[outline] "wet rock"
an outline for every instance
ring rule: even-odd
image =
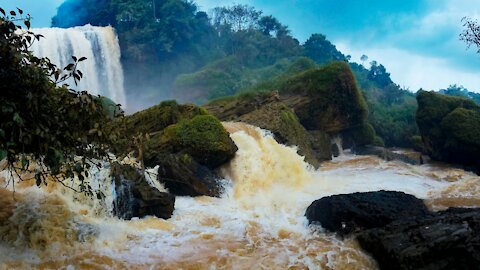
[[[132,151],[138,151],[138,146],[135,142],[135,137],[144,136],[148,134],[151,135],[161,131],[167,127],[183,120],[187,120],[199,115],[208,115],[208,112],[204,109],[198,106],[191,104],[180,105],[175,101],[164,101],[159,104],[125,117],[113,120],[110,126],[111,131],[118,134],[119,137],[112,149],[117,155],[125,155]]]
[[[269,93],[265,93],[249,96],[241,96],[230,99],[212,102],[206,105],[207,109],[220,119],[224,121],[233,121],[246,123],[271,131],[278,142],[285,145],[298,147],[298,153],[305,157],[305,161],[317,168],[322,160],[331,160],[331,152],[329,147],[330,138],[325,132],[319,131],[315,131],[309,132],[300,124],[299,120],[293,110],[280,101],[278,92],[274,92]]]
[[[154,134],[146,143],[144,148],[145,152],[144,156],[145,164],[152,167],[156,165],[157,155],[162,153],[181,154],[187,154],[195,159],[195,161],[208,168],[214,169],[232,159],[238,149],[221,123],[218,119],[211,115],[198,115],[189,120],[184,120],[177,124],[171,125],[166,128],[161,132]]]
[[[478,154],[480,151],[480,118],[480,106],[472,100],[465,98],[448,96],[432,92],[420,91],[417,95],[418,107],[416,118],[418,127],[421,134],[425,152],[434,160],[444,161],[463,165],[474,170],[478,173],[480,172],[480,157]]]
[[[414,165],[420,165],[423,163],[422,158],[420,153],[418,154],[416,159],[413,155],[409,155],[397,153],[383,147],[373,146],[363,146],[355,148],[355,154],[360,155],[372,155],[377,156],[387,161],[397,160],[406,163]]]
[[[426,215],[428,211],[422,200],[408,194],[402,192],[388,191],[378,191],[376,192],[370,192],[336,195],[322,198],[313,202],[306,210],[306,216],[310,223],[318,223],[324,228],[329,231],[338,233],[342,235],[365,229],[382,227],[395,220],[416,216]]]
[[[174,209],[175,198],[173,195],[163,192],[161,192],[147,183],[144,175],[141,174],[136,168],[126,165],[116,163],[112,165],[111,173],[115,184],[114,209],[114,213],[117,217],[128,220],[134,217],[137,217],[141,218],[150,215],[166,219],[170,218]]]
[[[449,210],[409,219],[400,218],[385,227],[368,230],[359,234],[358,239],[360,245],[376,259],[381,269],[397,270],[404,269],[433,269],[437,270],[464,269],[480,269],[480,209],[449,209]]]
[[[159,166],[158,173],[158,181],[164,184],[170,193],[180,196],[203,196],[201,195],[219,197],[222,189],[218,179],[220,179],[213,171],[195,161],[189,154],[167,154],[157,156],[156,162]]]

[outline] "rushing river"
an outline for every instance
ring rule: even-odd
[[[450,206],[480,206],[480,177],[468,172],[439,164],[415,166],[397,162],[386,162],[375,157],[346,154],[322,165],[319,170],[312,169],[296,154],[296,150],[279,144],[265,131],[244,124],[224,123],[239,149],[234,159],[220,171],[225,177],[225,192],[221,198],[199,197],[177,197],[174,215],[168,220],[153,218],[128,221],[121,221],[111,216],[112,189],[108,168],[91,170],[90,185],[106,195],[105,200],[93,200],[52,182],[47,187],[37,188],[32,180],[16,183],[14,195],[12,185],[0,190],[0,269],[268,269],[376,269],[375,262],[361,250],[353,239],[341,240],[317,227],[310,227],[304,215],[306,209],[311,202],[323,196],[361,191],[390,190],[402,191],[424,199],[432,209],[441,209]],[[0,184],[4,187],[10,176],[6,170],[0,174]]]

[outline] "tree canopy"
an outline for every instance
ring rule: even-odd
[[[464,41],[467,45],[468,49],[469,48],[473,45],[477,48],[477,53],[480,53],[480,25],[477,20],[470,18],[466,17],[462,19],[464,28],[465,28],[461,34],[460,35],[460,40]]]
[[[84,76],[76,67],[78,63],[87,59],[83,57],[79,58],[72,56],[72,63],[61,69],[52,64],[49,59],[34,57],[29,50],[32,43],[43,37],[30,32],[30,18],[21,18],[23,11],[19,9],[8,13],[0,9],[0,95],[0,149],[6,156],[12,173],[21,170],[31,170],[31,163],[37,162],[37,169],[34,171],[38,186],[46,180],[45,175],[68,177],[76,175],[82,180],[85,175],[84,169],[89,166],[88,160],[107,157],[107,150],[112,138],[103,128],[109,118],[105,109],[102,105],[102,99],[91,95],[86,92],[77,92],[69,89],[67,84],[61,85],[66,79],[73,77],[76,82]],[[23,22],[23,27],[15,22]]]

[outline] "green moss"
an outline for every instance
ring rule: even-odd
[[[192,104],[179,105],[176,101],[166,101],[142,111],[136,113],[130,116],[125,117],[122,120],[125,126],[127,134],[138,134],[142,133],[144,134],[156,132],[162,130],[168,126],[177,123],[182,120],[191,118],[197,115],[206,115],[209,113],[205,109]]]
[[[237,149],[234,143],[230,138],[228,133],[224,128],[219,120],[213,116],[209,115],[200,115],[188,120],[182,121],[171,129],[172,135],[170,137],[172,143],[193,157],[200,163],[209,167],[213,168],[223,163],[226,159],[231,158]]]
[[[452,157],[453,149],[455,145],[461,148],[464,143],[472,142],[468,135],[476,131],[465,129],[466,125],[471,128],[475,126],[473,122],[474,117],[462,109],[445,119],[447,116],[458,108],[462,108],[466,110],[476,111],[480,111],[480,107],[472,100],[461,97],[453,97],[440,94],[433,92],[420,91],[417,95],[418,107],[416,118],[418,126],[424,142],[426,152],[434,159],[442,160],[463,159],[461,156]],[[459,128],[457,130],[453,130],[449,127]],[[465,132],[465,137],[459,134]]]
[[[423,153],[425,151],[423,141],[421,136],[415,135],[410,138],[410,144],[415,151],[421,152]]]
[[[295,100],[287,104],[293,107],[302,124],[309,130],[325,130],[332,133],[338,132],[351,126],[357,125],[365,121],[368,113],[368,109],[365,101],[357,85],[350,67],[345,62],[335,62],[318,69],[308,70],[290,78],[279,88],[280,93],[284,95],[293,95],[308,96],[307,102],[301,105],[294,104]]]
[[[376,135],[374,130],[371,124],[367,123],[362,123],[364,124],[354,127],[350,128],[342,133],[342,135],[344,142],[348,147],[353,146],[359,146],[371,144],[374,144]]]
[[[480,110],[471,110],[459,107],[454,110],[445,117],[443,119],[440,125],[445,136],[445,143],[443,148],[444,156],[448,156],[458,163],[460,161],[468,163],[473,163],[479,161],[478,153],[480,153]]]
[[[110,128],[116,131],[121,137],[113,147],[116,154],[123,155],[137,148],[134,144],[134,137],[148,134],[156,137],[157,144],[161,144],[160,135],[156,134],[177,122],[187,119],[190,119],[197,115],[207,115],[210,113],[205,109],[192,104],[179,105],[176,101],[165,101],[159,104],[142,111],[136,113],[132,115],[121,118],[112,121]],[[152,149],[158,148],[158,145],[150,145]]]
[[[183,153],[183,158],[194,157],[195,161],[212,169],[217,167],[232,158],[237,149],[235,145],[219,120],[211,115],[198,115],[190,119],[185,119],[176,124],[170,125],[160,132],[154,133],[144,146],[144,158],[146,166],[155,166],[154,162],[159,154],[164,153]]]
[[[382,138],[378,136],[375,136],[372,144],[375,146],[377,146],[384,147],[385,145],[385,144]]]

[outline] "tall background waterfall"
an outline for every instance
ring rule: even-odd
[[[113,27],[96,27],[89,25],[85,26],[65,29],[59,28],[44,28],[32,29],[33,32],[45,36],[39,41],[34,43],[31,49],[36,56],[41,57],[48,57],[51,61],[59,67],[63,67],[72,62],[72,56],[81,57],[85,57],[88,59],[79,64],[78,69],[82,71],[84,75],[77,87],[73,81],[67,82],[74,90],[86,90],[92,94],[105,96],[124,106],[126,105],[126,101],[124,89],[124,81],[123,72],[120,60],[121,54],[117,36]]]

